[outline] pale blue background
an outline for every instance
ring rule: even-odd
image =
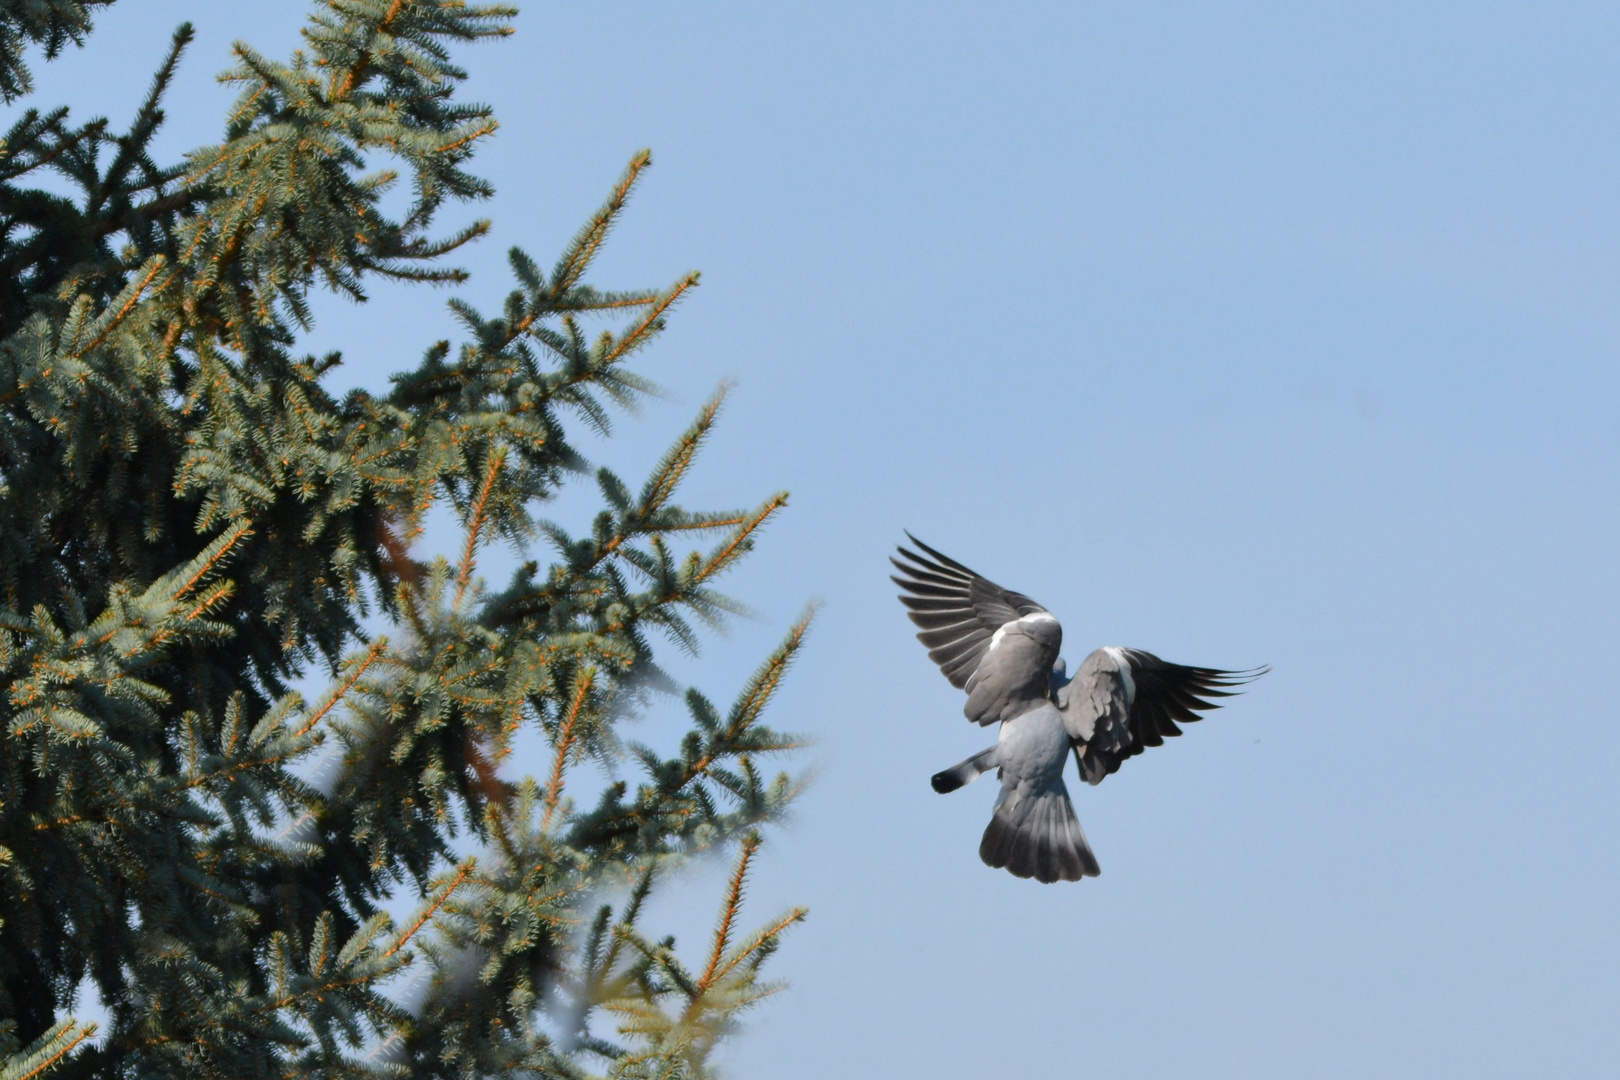
[[[1615,789],[1620,435],[1620,8],[1594,3],[529,4],[516,39],[463,54],[504,125],[480,165],[498,185],[496,237],[465,259],[479,276],[463,294],[491,308],[504,290],[503,248],[520,242],[548,263],[639,146],[653,146],[657,163],[594,277],[604,286],[650,286],[697,266],[705,281],[641,368],[671,389],[600,456],[638,476],[724,375],[739,384],[688,501],[727,506],[790,487],[794,503],[732,588],[762,613],[711,648],[698,683],[725,699],[809,597],[827,604],[772,720],[816,738],[822,772],[793,826],[767,848],[750,901],[756,921],[795,901],[813,908],[771,967],[792,983],[728,1055],[736,1076],[1530,1077],[1606,1075],[1620,1061],[1620,836]],[[1039,887],[981,867],[975,853],[993,785],[936,797],[926,777],[986,743],[912,638],[886,577],[885,555],[905,526],[1063,618],[1071,663],[1099,643],[1136,645],[1188,663],[1276,666],[1248,697],[1096,788],[1075,793],[1105,876],[1078,886]],[[124,1],[87,49],[41,75],[42,97],[126,117],[173,24],[189,16],[200,29],[173,105],[175,152],[215,130],[227,95],[210,81],[234,36],[282,56],[292,47],[301,4]],[[437,295],[384,290],[363,310],[326,302],[312,348],[345,347],[344,380],[374,385],[453,329]],[[697,951],[719,889],[711,874],[674,894],[656,914]]]

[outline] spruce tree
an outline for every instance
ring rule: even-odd
[[[439,229],[440,210],[491,194],[469,162],[496,125],[489,108],[462,100],[455,52],[511,32],[512,7],[450,0],[323,0],[286,63],[237,44],[226,80],[241,88],[220,140],[169,164],[153,158],[163,98],[192,31],[182,26],[128,128],[28,105],[32,62],[82,41],[102,0],[0,0],[0,93],[14,112],[0,152],[0,1079],[88,1076],[699,1076],[742,1012],[774,989],[759,971],[801,909],[743,931],[737,914],[761,835],[797,791],[764,760],[796,746],[761,720],[807,629],[799,622],[726,708],[676,684],[657,664],[654,647],[696,650],[700,635],[740,609],[716,587],[786,500],[778,494],[745,511],[687,512],[673,501],[721,407],[714,397],[637,488],[587,464],[569,438],[600,431],[653,386],[631,366],[697,278],[652,291],[599,291],[585,276],[650,160],[641,153],[549,270],[514,248],[513,286],[493,315],[454,299],[441,340],[386,387],[340,394],[329,387],[340,356],[299,353],[319,288],[361,301],[374,282],[460,283],[445,258],[489,228]],[[642,925],[646,899],[693,854],[730,848],[735,861],[712,938],[692,952]],[[576,533],[539,517],[564,484],[595,482],[602,508]],[[629,740],[627,719],[678,715],[682,736],[668,754]],[[479,556],[500,542],[533,556],[498,590],[481,584]],[[434,558],[420,536],[428,513],[451,513],[462,531],[455,549]],[[576,801],[568,785],[590,762],[613,778],[599,797]],[[522,730],[548,748],[531,777],[508,759]],[[100,1031],[73,1016],[95,995],[106,1008]],[[391,217],[384,193],[403,183],[409,205]]]

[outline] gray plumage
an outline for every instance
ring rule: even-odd
[[[980,847],[980,858],[988,865],[1046,882],[1096,876],[1100,871],[1075,814],[1061,773],[1072,749],[1082,778],[1094,785],[1117,770],[1125,760],[1182,733],[1177,724],[1195,721],[1238,687],[1266,672],[1265,668],[1235,671],[1172,664],[1142,650],[1106,646],[1087,655],[1072,681],[1059,655],[1063,633],[1056,617],[1029,597],[1004,589],[907,534],[922,554],[899,547],[894,580],[920,639],[952,685],[968,693],[964,714],[979,725],[1001,724],[997,744],[931,777],[936,792],[952,792],[995,768],[1002,788]]]

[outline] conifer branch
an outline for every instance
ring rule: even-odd
[[[437,913],[440,909],[468,878],[475,866],[475,860],[469,859],[458,868],[457,872],[450,882],[439,890],[438,896],[434,898],[405,932],[397,938],[382,954],[383,959],[390,958],[400,951]]]
[[[773,496],[749,517],[740,522],[733,534],[706,559],[701,568],[693,577],[695,584],[703,584],[722,573],[732,565],[749,550],[754,534],[788,504],[788,493],[782,492]]]
[[[728,384],[722,384],[700,410],[699,416],[662,459],[644,488],[640,498],[636,516],[638,520],[648,520],[665,506],[690,467],[696,455],[712,429],[729,388]]]
[[[775,692],[804,642],[815,613],[813,605],[793,625],[782,643],[750,680],[734,705],[728,718],[727,729],[734,734],[741,734],[756,721]]]
[[[809,909],[804,907],[795,907],[775,921],[755,931],[748,939],[732,950],[729,956],[725,957],[714,972],[713,981],[718,982],[730,976],[739,966],[762,959],[762,951],[773,946],[776,940],[785,931],[808,917]],[[775,992],[775,988],[765,988],[766,994]]]
[[[173,601],[182,600],[215,570],[219,567],[240,542],[253,534],[250,522],[240,521],[230,526],[194,559],[186,569],[188,576],[171,595]]]
[[[730,943],[731,928],[740,906],[748,868],[760,842],[757,832],[750,832],[742,838],[740,851],[727,887],[727,893],[722,905],[721,915],[713,937],[713,943],[708,963],[697,982],[699,993],[705,991],[712,985]]]
[[[215,610],[235,593],[235,584],[229,581],[214,583],[196,602],[191,608],[181,613],[180,617],[181,623],[190,623]]]
[[[569,245],[551,275],[550,291],[553,296],[560,296],[575,287],[586,269],[594,259],[615,221],[627,202],[630,194],[643,171],[651,165],[651,151],[644,149],[633,156],[607,200]]]
[[[456,579],[456,592],[452,607],[459,606],[473,573],[476,549],[485,520],[491,494],[505,461],[506,451],[504,447],[500,447],[491,452],[481,487],[473,505],[464,547]]]
[[[661,296],[652,301],[647,310],[627,331],[615,338],[606,334],[594,360],[595,367],[605,368],[623,359],[646,343],[662,326],[663,316],[691,289],[697,286],[700,276],[694,271],[678,281]]]
[[[73,1020],[62,1021],[44,1035],[27,1052],[0,1063],[0,1080],[34,1080],[64,1061],[73,1051],[96,1034],[98,1028],[96,1024],[80,1025]]]
[[[556,741],[553,768],[546,789],[544,814],[541,823],[542,832],[547,828],[560,800],[565,769],[576,739],[575,729],[596,679],[596,673],[593,668],[585,667],[576,676],[574,694],[559,730]]]
[[[335,85],[329,96],[332,101],[341,101],[347,98],[366,77],[372,54],[370,50],[361,50],[358,58],[343,74],[341,81]],[[406,0],[393,0],[373,31],[373,38],[387,34],[406,5]]]
[[[358,662],[352,664],[350,671],[342,683],[329,692],[326,699],[293,733],[300,739],[314,729],[344,698],[359,682],[366,672],[387,650],[388,638],[380,637],[372,642]]]
[[[144,275],[125,290],[120,306],[101,321],[101,326],[93,339],[84,345],[76,348],[67,355],[75,360],[103,344],[107,339],[135,309],[145,290],[166,266],[166,260],[160,255],[150,261]]]

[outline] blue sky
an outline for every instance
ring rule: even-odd
[[[1620,822],[1613,776],[1620,746],[1608,680],[1616,670],[1620,459],[1620,8],[1590,3],[664,4],[526,5],[516,38],[464,54],[504,126],[482,157],[497,234],[464,260],[477,276],[460,294],[491,307],[504,290],[503,250],[516,242],[548,261],[642,145],[656,161],[594,277],[601,286],[647,287],[698,267],[705,279],[640,368],[670,391],[593,454],[638,476],[724,377],[738,382],[687,502],[726,507],[791,489],[792,507],[731,586],[759,612],[681,672],[725,700],[808,599],[825,601],[808,653],[779,699],[773,722],[813,737],[820,774],[793,824],[767,847],[750,901],[756,921],[796,902],[813,909],[772,965],[790,984],[727,1055],[735,1076],[1494,1077],[1598,1075],[1620,1058]],[[1104,875],[1076,886],[1038,886],[980,866],[975,849],[995,791],[988,780],[943,799],[926,777],[987,743],[911,636],[884,563],[904,527],[1062,617],[1071,665],[1096,644],[1141,646],[1183,663],[1275,667],[1248,695],[1075,799]],[[171,106],[173,152],[214,136],[228,93],[212,83],[233,37],[282,56],[294,46],[301,4],[125,0],[83,50],[40,72],[41,99],[128,115],[175,22],[191,17],[200,30]],[[364,308],[323,301],[310,349],[344,348],[340,381],[377,385],[453,329],[437,294],[384,288]],[[707,930],[719,883],[702,871],[655,913],[696,949]]]

